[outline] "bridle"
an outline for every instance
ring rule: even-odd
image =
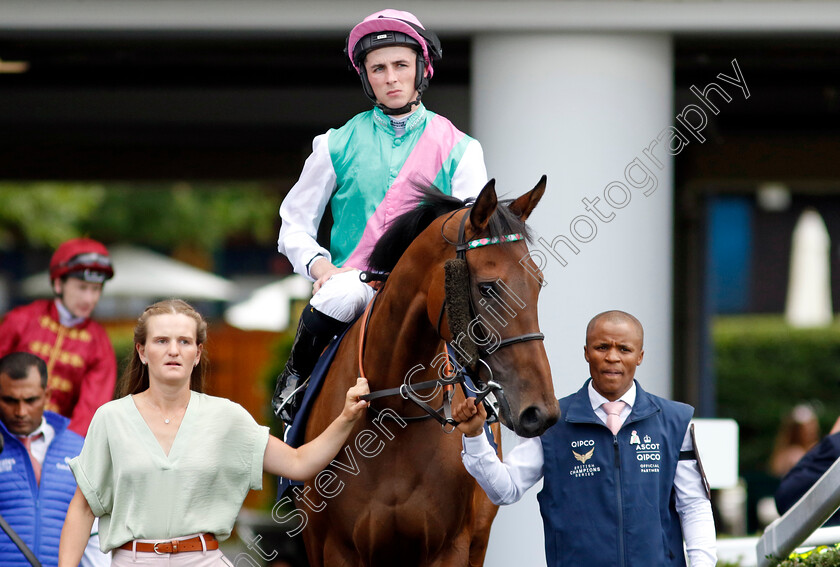
[[[369,401],[388,396],[399,395],[404,399],[411,401],[425,411],[426,415],[415,417],[401,417],[407,421],[432,418],[438,421],[446,433],[454,431],[458,422],[452,418],[451,407],[455,384],[460,385],[466,397],[471,393],[475,395],[476,403],[482,402],[487,410],[488,424],[497,421],[500,410],[511,421],[510,408],[501,385],[494,381],[491,368],[484,359],[502,348],[534,340],[544,340],[544,334],[538,331],[501,339],[490,352],[482,346],[488,342],[485,337],[478,337],[478,344],[468,334],[465,338],[475,355],[466,360],[461,352],[449,346],[446,374],[440,378],[415,384],[405,383],[398,387],[372,392],[360,398]],[[469,321],[477,321],[471,274],[467,261],[467,251],[480,247],[524,240],[524,235],[520,233],[506,234],[502,236],[479,238],[467,241],[465,237],[465,227],[470,212],[463,214],[459,224],[457,242],[452,242],[444,233],[446,225],[458,212],[471,208],[471,204],[453,211],[441,226],[441,235],[444,240],[455,247],[456,258],[446,262],[462,262],[464,267],[460,271],[452,269],[452,273],[461,273],[463,281],[452,282],[452,288],[466,289],[468,300]],[[359,344],[359,376],[364,378],[363,360],[368,322],[379,294],[378,290],[362,315]],[[444,391],[443,407],[437,410],[427,404],[416,392],[442,386]],[[436,330],[439,337],[446,342],[441,333],[441,324],[448,305],[452,305],[453,299],[450,295],[450,284],[447,289],[438,318]],[[362,272],[362,281],[386,281],[387,274],[371,272]],[[459,336],[458,329],[467,326],[453,322],[453,316],[447,317],[450,333],[454,342]],[[485,383],[479,377],[479,364],[484,366],[489,375]],[[492,395],[493,401],[487,398]]]
[[[479,247],[523,240],[525,235],[518,233],[509,234],[501,236],[481,238],[468,241],[465,240],[465,227],[469,214],[464,214],[459,224],[458,241],[454,243],[445,237],[444,231],[447,220],[443,224],[441,228],[441,234],[444,239],[455,247],[456,253],[456,261],[461,260],[468,267],[466,252]],[[535,340],[544,340],[544,334],[540,332],[535,332],[502,339],[492,351],[488,351],[478,344],[476,346],[479,353],[475,364],[471,368],[468,362],[464,365],[469,369],[477,370],[477,363],[481,361],[482,356],[489,356],[500,349],[515,344]],[[477,312],[473,295],[472,275],[468,268],[465,272],[468,278],[462,284],[468,291],[470,316],[471,320],[475,320]],[[446,306],[451,299],[447,296],[444,300],[438,317],[437,328],[438,335],[441,336],[440,329]],[[452,328],[452,321],[449,321],[450,331],[454,340],[456,336]],[[482,344],[488,341],[478,341]],[[449,218],[457,212],[456,210]]]

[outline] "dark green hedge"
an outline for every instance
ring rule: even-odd
[[[782,418],[799,402],[810,402],[818,412],[823,436],[828,432],[840,413],[840,325],[819,329],[792,329],[779,316],[740,316],[718,318],[713,325],[718,408],[718,416],[737,419],[740,430],[740,472],[765,471]]]

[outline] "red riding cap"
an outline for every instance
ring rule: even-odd
[[[113,277],[113,270],[108,252],[105,246],[99,242],[88,238],[78,238],[69,240],[61,244],[52,256],[49,269],[51,281],[63,277],[75,277],[93,283],[101,283]]]

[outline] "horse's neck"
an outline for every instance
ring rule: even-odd
[[[424,293],[411,291],[395,281],[389,281],[371,316],[368,326],[367,346],[365,350],[364,367],[371,383],[371,388],[386,388],[400,386],[410,374],[413,384],[430,378],[425,376],[432,372],[435,357],[441,351],[442,343],[439,336],[429,321]],[[418,371],[417,364],[424,366]]]

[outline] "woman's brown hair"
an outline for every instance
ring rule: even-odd
[[[207,323],[195,309],[183,300],[171,299],[158,302],[146,308],[138,320],[134,330],[134,347],[129,361],[121,377],[117,394],[118,399],[130,394],[137,394],[149,388],[149,380],[148,369],[141,361],[136,345],[145,345],[147,338],[149,317],[167,314],[183,314],[195,320],[196,324],[196,345],[205,345],[198,363],[192,370],[190,384],[190,389],[199,392],[203,392],[205,376],[208,363],[206,347],[207,331]]]

